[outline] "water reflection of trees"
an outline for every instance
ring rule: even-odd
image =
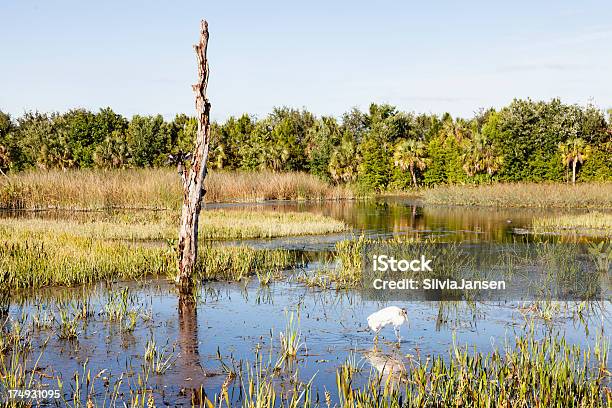
[[[529,227],[534,216],[557,214],[558,210],[545,209],[505,208],[424,205],[418,201],[394,197],[386,197],[377,200],[361,201],[346,201],[314,203],[286,203],[256,207],[260,209],[273,209],[277,211],[306,211],[333,217],[344,221],[351,226],[359,230],[425,236],[444,234],[458,240],[486,240],[498,242],[502,241],[506,242],[515,238],[512,233],[515,228]]]

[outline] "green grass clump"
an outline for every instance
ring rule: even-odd
[[[167,246],[148,246],[120,241],[112,241],[61,234],[34,232],[21,229],[0,228],[0,286],[3,290],[16,289],[39,288],[49,286],[71,286],[94,283],[103,280],[135,280],[147,277],[172,277],[176,271],[176,257],[172,248]],[[238,280],[264,270],[280,271],[298,263],[297,255],[289,251],[257,249],[244,246],[228,247],[222,246],[204,245],[199,249],[198,277],[204,280]]]
[[[0,284],[5,287],[16,289],[37,288],[54,285],[71,286],[82,284],[89,284],[102,280],[127,279],[138,279],[147,276],[166,276],[173,266],[172,260],[167,251],[158,248],[137,246],[119,242],[110,242],[73,236],[17,232],[0,229]]]
[[[508,207],[563,208],[612,208],[612,183],[581,183],[574,185],[558,183],[502,183],[483,185],[446,185],[424,190],[423,197],[426,204]]]
[[[207,280],[239,281],[247,277],[268,272],[273,276],[280,276],[280,272],[284,270],[298,265],[301,263],[296,253],[286,250],[277,249],[273,250],[265,249],[256,249],[245,246],[221,246],[207,245],[200,249],[197,267],[199,279]]]
[[[476,351],[470,352],[467,348],[453,347],[447,359],[438,356],[423,362],[410,361],[410,369],[402,372],[401,381],[392,381],[390,376],[386,379],[376,375],[372,376],[363,387],[357,388],[352,387],[353,371],[344,369],[337,372],[337,385],[341,406],[362,407],[557,407],[577,406],[582,407],[608,407],[612,401],[612,396],[608,384],[610,374],[607,369],[607,343],[598,343],[594,349],[583,350],[579,346],[568,345],[562,337],[547,336],[540,340],[535,339],[533,333],[515,339],[515,346],[504,351],[485,354]]]
[[[575,234],[595,236],[608,237],[612,236],[612,213],[594,211],[588,213],[572,215],[562,215],[551,217],[543,217],[535,218],[532,222],[533,231],[537,234],[542,233]]]

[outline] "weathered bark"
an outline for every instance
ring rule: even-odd
[[[178,244],[178,271],[176,282],[181,293],[189,293],[192,283],[192,278],[197,259],[198,225],[202,199],[205,194],[204,183],[206,172],[206,165],[209,153],[210,125],[209,121],[210,105],[206,95],[209,71],[207,59],[207,48],[209,35],[207,21],[201,20],[200,41],[194,47],[196,53],[198,66],[198,81],[193,87],[198,125],[195,143],[195,148],[191,161],[190,169],[185,169],[181,160],[178,164],[178,168],[183,184],[183,202]]]

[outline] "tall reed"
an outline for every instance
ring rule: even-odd
[[[33,209],[49,208],[88,209],[113,208],[180,208],[182,194],[180,180],[174,168],[157,168],[151,169],[44,171],[40,170],[16,173],[0,178],[0,208],[16,209],[25,208]],[[251,202],[269,200],[340,199],[353,198],[351,189],[340,186],[332,186],[306,173],[276,173],[268,171],[250,172],[226,171],[210,171],[206,181],[206,202]]]
[[[547,208],[551,207],[566,208],[612,208],[612,183],[607,182],[598,183],[592,182],[590,183],[580,183],[575,185],[556,183],[501,183],[481,185],[443,185],[424,190],[423,195],[425,203],[430,204],[480,206],[507,207],[528,207]]]

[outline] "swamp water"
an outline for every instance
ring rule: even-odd
[[[332,401],[337,402],[336,369],[348,361],[358,368],[355,387],[374,373],[388,374],[424,361],[429,356],[447,356],[453,344],[485,353],[513,346],[515,335],[533,333],[534,339],[562,335],[568,343],[593,348],[601,338],[609,339],[611,326],[609,299],[585,304],[570,302],[549,302],[537,309],[518,302],[379,302],[365,298],[358,290],[336,291],[307,287],[296,278],[300,274],[313,272],[320,266],[316,260],[300,271],[288,271],[286,279],[261,287],[256,277],[239,283],[208,282],[199,287],[195,302],[186,306],[180,302],[173,287],[163,280],[101,284],[89,288],[57,289],[52,288],[24,294],[10,305],[10,324],[20,324],[33,341],[28,368],[36,379],[52,390],[58,387],[57,377],[62,378],[62,395],[71,403],[75,393],[75,372],[79,376],[80,392],[75,399],[84,399],[92,385],[96,401],[100,406],[104,400],[130,401],[130,393],[146,393],[152,389],[157,405],[191,405],[192,390],[202,386],[210,400],[225,386],[232,401],[241,403],[240,383],[246,382],[247,373],[263,366],[276,373],[276,387],[301,390],[308,381],[323,402],[325,390],[330,392]],[[529,238],[519,232],[529,228],[533,215],[552,215],[550,211],[478,209],[455,207],[421,207],[410,202],[393,199],[373,204],[353,202],[325,203],[271,203],[243,206],[239,208],[311,211],[339,218],[355,229],[352,233],[322,236],[240,241],[258,247],[280,247],[314,252],[314,259],[324,259],[337,241],[362,232],[370,236],[386,237],[400,235],[425,237],[438,236],[453,241],[482,243],[524,241]],[[409,324],[402,327],[399,345],[391,328],[384,329],[376,349],[365,320],[369,314],[387,305],[397,305],[408,309]],[[298,352],[295,359],[282,359],[281,340],[297,333]],[[57,321],[62,309],[68,317],[67,330],[76,330],[76,338],[62,338]],[[232,379],[228,372],[244,373]]]

